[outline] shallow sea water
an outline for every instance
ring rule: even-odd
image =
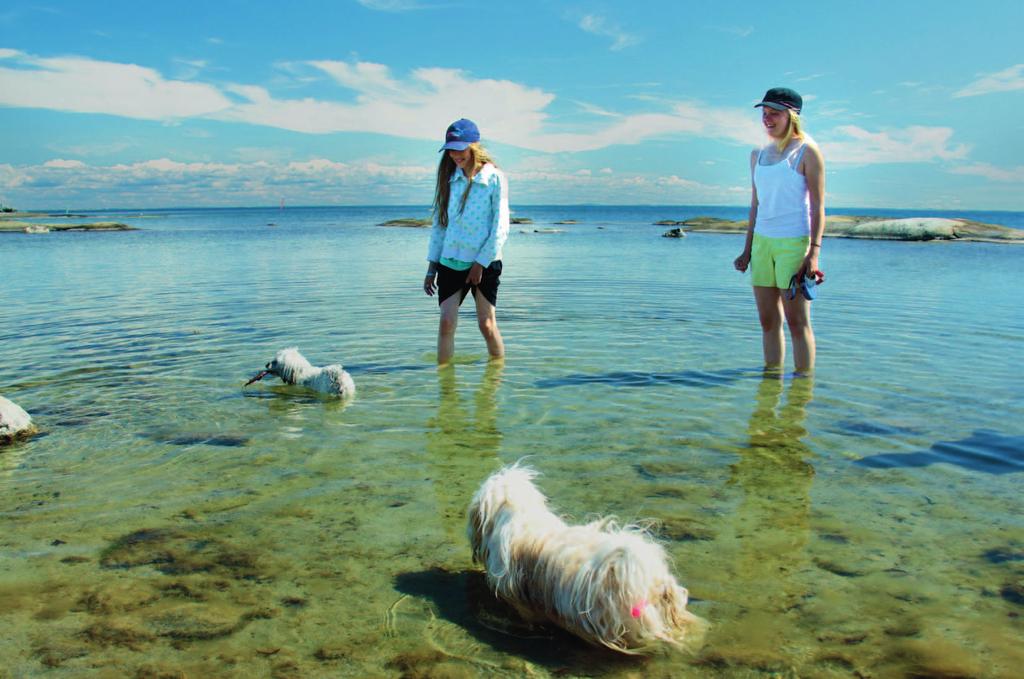
[[[428,231],[375,226],[418,211],[398,208],[173,211],[119,216],[140,232],[0,235],[0,393],[32,413],[41,435],[0,451],[0,679],[31,677],[897,677],[1013,677],[1024,663],[1024,525],[1020,487],[1024,471],[1024,322],[1021,247],[975,243],[897,243],[826,239],[822,263],[828,277],[813,308],[820,357],[815,379],[765,377],[760,369],[760,335],[747,280],[730,267],[742,244],[738,236],[707,234],[665,240],[652,221],[716,213],[710,208],[588,208],[520,208],[535,224],[512,227],[499,299],[499,320],[509,355],[504,365],[489,364],[468,303],[463,311],[454,368],[435,369],[436,303],[420,291]],[[556,509],[577,521],[611,513],[626,521],[651,520],[708,631],[699,651],[627,659],[585,645],[557,631],[527,627],[488,594],[465,537],[465,505],[488,473],[523,458],[542,473],[537,481]],[[357,399],[346,405],[267,381],[242,389],[242,384],[284,346],[297,346],[314,364],[343,363],[357,382]]]

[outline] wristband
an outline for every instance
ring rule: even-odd
[[[818,247],[820,250],[821,244],[819,243],[811,243],[811,247]]]

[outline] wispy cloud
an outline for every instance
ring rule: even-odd
[[[604,117],[621,117],[621,114],[614,112],[608,110],[586,102],[580,101],[573,102],[584,112],[592,115]]]
[[[579,20],[578,25],[584,31],[595,35],[612,39],[610,50],[617,51],[642,42],[639,37],[624,30],[618,25],[611,22],[602,16],[594,14],[586,14]]]
[[[400,12],[421,9],[425,8],[423,4],[417,0],[357,0],[359,4],[369,9],[373,10],[389,12]]]
[[[163,120],[209,114],[229,108],[232,102],[215,87],[204,84],[165,79],[155,70],[135,65],[100,61],[78,57],[38,58],[7,49],[5,59],[16,59],[19,68],[0,65],[0,105],[16,107],[110,114],[139,119]]]
[[[970,149],[964,144],[951,145],[953,130],[947,127],[910,126],[906,128],[872,132],[858,126],[846,125],[837,127],[822,135],[821,145],[826,161],[832,163],[866,165],[870,164],[919,163],[964,158]]]
[[[990,74],[984,74],[978,79],[953,94],[955,98],[966,97],[1024,89],[1024,64],[1018,64],[1001,71]]]
[[[45,147],[50,150],[81,157],[100,156],[111,156],[131,148],[139,146],[138,143],[127,141],[104,141],[92,143],[58,147],[53,144],[49,144]]]
[[[191,80],[198,76],[201,72],[207,68],[208,62],[204,60],[194,59],[175,58],[174,62],[180,66],[179,70],[175,79],[180,80]]]
[[[753,26],[731,26],[712,26],[711,29],[717,31],[737,36],[741,38],[745,38],[752,34],[755,30]]]
[[[949,169],[951,173],[963,175],[974,175],[983,177],[994,181],[1024,184],[1024,166],[1019,166],[1008,168],[1000,168],[988,163],[974,163],[974,164],[956,167]]]

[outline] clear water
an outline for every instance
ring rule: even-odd
[[[738,235],[692,234],[684,240],[664,239],[654,221],[706,214],[741,218],[741,208],[520,208],[535,224],[512,228],[499,300],[499,319],[509,353],[505,366],[489,366],[469,305],[464,309],[453,370],[433,367],[437,304],[421,293],[427,230],[375,226],[384,219],[419,215],[409,208],[164,211],[152,217],[120,216],[140,232],[0,235],[0,392],[32,413],[42,435],[0,451],[0,678],[56,676],[357,677],[1017,676],[1024,661],[1024,524],[1020,488],[1024,466],[1024,334],[1022,248],[1004,245],[827,240],[821,261],[829,277],[813,309],[820,359],[815,379],[765,378],[761,372],[759,331],[747,280],[730,267],[742,244]],[[552,631],[527,628],[487,596],[464,535],[464,510],[477,485],[497,467],[523,458],[543,473],[538,482],[557,509],[579,521],[600,513],[654,521],[696,612],[712,624],[698,654],[663,653],[647,659],[619,658]],[[280,348],[295,345],[316,364],[342,362],[358,382],[357,398],[348,407],[269,382],[241,387]],[[974,217],[1019,227],[1020,214]]]

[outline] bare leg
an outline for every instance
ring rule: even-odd
[[[782,328],[783,315],[782,306],[782,291],[773,287],[754,286],[753,289],[763,335],[762,339],[765,367],[774,369],[783,367],[785,357],[785,346]]]
[[[489,354],[492,359],[503,358],[505,353],[503,340],[496,321],[496,309],[479,291],[474,291],[478,326],[487,344]]]
[[[810,302],[799,295],[791,301],[783,297],[782,303],[793,346],[794,365],[796,373],[807,374],[813,372],[816,354],[816,345],[810,318]]]
[[[440,316],[437,346],[437,357],[438,365],[444,365],[450,362],[454,353],[455,333],[458,321],[458,315],[461,298],[461,293],[457,291],[440,304]]]

